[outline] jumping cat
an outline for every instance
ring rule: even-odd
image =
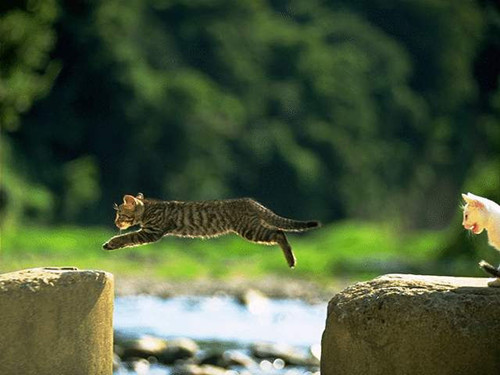
[[[138,231],[115,236],[102,246],[107,250],[112,250],[155,242],[168,235],[195,238],[209,238],[231,233],[235,233],[252,242],[269,245],[280,245],[289,267],[293,268],[296,264],[296,259],[288,242],[284,232],[300,232],[321,226],[318,221],[298,221],[281,217],[252,199],[248,198],[205,201],[163,201],[145,198],[140,192],[136,197],[129,195],[124,195],[122,204],[114,206],[116,212],[115,225],[121,230],[136,225],[141,226]]]
[[[480,234],[483,230],[487,230],[488,236],[489,244],[496,249],[500,251],[500,205],[484,197],[477,196],[471,193],[461,195],[466,203],[463,209],[463,220],[462,224],[464,228],[471,231],[475,234]],[[496,269],[485,261],[481,261],[479,264],[484,270],[497,278],[497,279],[488,283],[488,285],[500,287],[500,269]]]

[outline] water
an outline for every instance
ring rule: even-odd
[[[325,324],[327,303],[311,305],[299,300],[287,299],[278,300],[257,298],[247,305],[240,304],[232,297],[222,295],[212,297],[200,296],[176,297],[165,299],[152,296],[137,296],[117,297],[115,301],[114,328],[121,335],[134,337],[149,335],[167,339],[179,337],[187,337],[199,342],[201,348],[234,349],[247,352],[251,344],[259,342],[284,343],[306,351],[313,346],[318,347]],[[274,375],[292,375],[311,374],[307,368],[280,367],[264,359],[260,363],[259,368],[251,370],[251,374]],[[121,368],[114,374],[125,375],[139,374],[158,375],[172,375],[172,368],[156,364],[140,369]],[[238,374],[235,370],[227,373]],[[244,371],[240,374],[250,374]]]
[[[243,345],[261,341],[281,343],[304,347],[319,344],[326,319],[326,304],[311,305],[301,301],[292,299],[276,300],[271,299],[259,302],[249,308],[238,303],[234,298],[227,296],[206,297],[202,296],[177,297],[165,299],[152,296],[129,296],[125,297],[117,297],[115,301],[114,324],[115,330],[126,335],[136,336],[147,334],[163,338],[186,337],[199,341],[235,342]]]

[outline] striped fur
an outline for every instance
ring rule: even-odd
[[[235,233],[252,242],[269,245],[280,245],[289,266],[293,268],[296,264],[296,259],[288,242],[284,232],[300,232],[321,226],[318,221],[299,221],[281,217],[252,199],[248,198],[221,200],[189,202],[179,201],[162,201],[150,199],[145,199],[141,193],[135,197],[128,195],[124,196],[124,202],[119,206],[115,205],[116,212],[115,225],[122,230],[135,225],[140,225],[141,229],[137,231],[113,237],[103,245],[104,249],[109,250],[140,245],[158,241],[163,237],[169,235],[194,238],[210,238],[231,233]]]

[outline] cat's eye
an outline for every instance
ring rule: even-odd
[[[468,218],[468,214],[465,214],[465,220],[469,219]]]

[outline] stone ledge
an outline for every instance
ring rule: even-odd
[[[500,374],[500,288],[487,287],[487,279],[393,274],[383,276],[370,281],[354,284],[333,297],[329,304],[327,320],[322,342],[321,375],[388,374],[454,374]]]
[[[1,375],[20,374],[26,375],[63,374],[112,374],[112,346],[113,334],[112,323],[114,288],[113,275],[104,271],[80,270],[73,267],[63,268],[38,268],[3,274],[0,275],[0,371]]]
[[[46,286],[52,287],[55,286],[68,286],[77,283],[88,282],[100,284],[104,285],[108,279],[112,278],[112,275],[103,271],[93,270],[80,270],[75,267],[44,267],[28,269],[9,273],[0,274],[0,292],[14,293],[20,290],[28,290],[34,292],[41,290]]]

